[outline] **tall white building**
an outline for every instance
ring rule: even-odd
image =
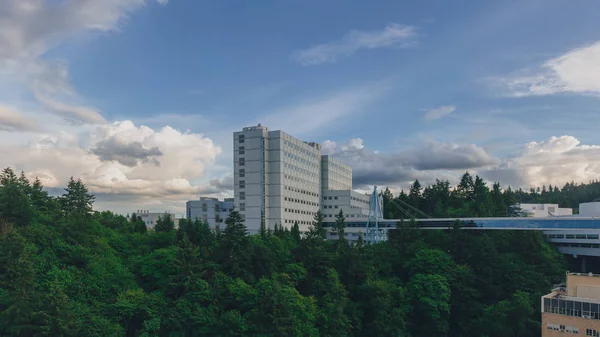
[[[302,141],[281,131],[270,131],[265,127],[260,125],[247,128],[233,134],[234,152],[234,190],[235,208],[241,212],[250,233],[259,231],[262,220],[269,229],[278,224],[289,227],[297,221],[302,232],[307,229],[320,206],[321,188],[321,149],[319,144]]]
[[[217,226],[223,227],[225,220],[234,207],[234,198],[225,198],[224,201],[220,201],[216,198],[201,197],[199,200],[194,200],[186,202],[186,215],[187,219],[195,220],[197,218],[202,221],[209,224],[213,228]]]
[[[328,155],[323,155],[321,158],[322,191],[335,190],[352,190],[352,168],[338,159],[332,157]]]

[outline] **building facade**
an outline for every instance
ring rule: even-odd
[[[323,193],[322,203],[322,211],[325,221],[332,221],[341,210],[347,220],[363,219],[368,218],[370,201],[370,196],[350,190],[331,190],[321,192]]]
[[[173,214],[167,211],[163,212],[151,212],[148,210],[136,210],[134,214],[142,219],[148,229],[154,229],[159,217],[164,217],[165,214],[170,214],[171,218],[174,223],[176,228],[178,227],[178,223],[179,219]]]
[[[563,216],[572,215],[573,213],[572,208],[560,208],[558,204],[520,204],[519,206],[524,216],[537,218],[542,217],[559,216]]]
[[[223,227],[224,222],[234,208],[234,198],[225,198],[223,202],[215,198],[200,197],[200,199],[186,202],[186,218],[192,220],[198,219],[209,224],[213,229],[217,226]]]
[[[594,274],[571,273],[567,272],[566,277],[566,286],[553,289],[551,293],[543,296],[541,300],[542,320],[542,337],[570,336],[576,334],[587,336],[600,336],[600,275]]]
[[[282,131],[270,131],[265,127],[260,125],[247,128],[233,134],[234,152],[234,190],[235,208],[239,210],[250,233],[258,232],[263,221],[267,228],[273,228],[276,223],[288,227],[297,222],[303,232],[307,229],[320,206],[321,182],[321,160],[320,145],[316,143],[305,142],[291,136]]]
[[[585,203],[580,203],[579,206],[579,215],[581,216],[596,217],[600,217],[600,202],[589,202]]]
[[[323,155],[321,158],[321,182],[323,191],[336,190],[352,190],[352,168],[338,159],[332,157],[328,155]]]

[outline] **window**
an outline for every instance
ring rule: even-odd
[[[588,234],[587,237],[587,239],[599,239],[599,235],[597,234]]]
[[[338,197],[334,197],[335,200],[338,200]]]
[[[239,195],[240,200],[245,200],[245,192],[240,192]]]
[[[244,166],[245,164],[245,159],[243,158],[239,158],[239,166]]]
[[[202,210],[203,212],[207,212],[207,205],[208,204],[204,203],[202,205]]]
[[[240,203],[240,211],[245,211],[245,203]]]
[[[245,180],[240,180],[239,183],[239,188],[245,188]]]

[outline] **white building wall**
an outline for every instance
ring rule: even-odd
[[[174,214],[167,212],[151,212],[148,210],[137,210],[133,214],[140,217],[145,224],[148,229],[154,229],[154,226],[155,227],[159,217],[163,217],[165,213],[166,213],[170,214],[176,228],[178,227],[178,223],[179,219]]]
[[[245,223],[250,233],[258,232],[263,217],[267,228],[273,228],[275,224],[280,224],[286,227],[291,227],[295,222],[299,223],[301,230],[306,230],[310,224],[319,207],[320,187],[320,145],[313,143],[307,143],[293,137],[281,131],[269,131],[266,127],[260,126],[248,127],[239,132],[234,132],[234,191],[235,205],[245,219]]]
[[[328,155],[323,155],[321,158],[321,171],[322,187],[323,191],[332,190],[352,190],[352,168],[338,159],[332,157]]]
[[[325,220],[333,220],[338,213],[342,210],[346,219],[348,220],[363,219],[368,217],[369,209],[369,204],[370,196],[353,191],[347,190],[330,190],[330,191],[323,191],[322,210]]]
[[[223,201],[220,201],[215,198],[206,198],[202,197],[198,200],[188,201],[186,204],[186,215],[187,219],[194,220],[197,218],[202,221],[208,223],[213,228],[217,226],[223,227],[225,220],[234,207],[234,198],[228,198]]]
[[[580,203],[579,206],[579,215],[582,216],[591,217],[595,217],[600,216],[600,202],[589,202],[587,203]]]
[[[558,204],[520,204],[519,206],[524,213],[529,217],[540,217],[559,216],[572,215],[572,208],[560,208]]]

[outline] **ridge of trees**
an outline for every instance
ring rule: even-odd
[[[571,208],[577,214],[580,203],[596,201],[600,199],[600,181],[591,181],[587,183],[576,184],[572,182],[566,184],[561,188],[551,185],[533,188],[528,191],[521,189],[514,190],[509,186],[504,188],[497,182],[490,187],[484,180],[476,175],[474,179],[467,171],[461,178],[459,183],[455,186],[450,185],[449,180],[437,180],[434,184],[423,187],[417,179],[410,187],[408,193],[403,190],[395,197],[387,187],[382,193],[383,199],[384,218],[391,219],[407,218],[405,214],[392,204],[393,200],[398,204],[404,202],[436,218],[491,217],[508,217],[521,215],[520,211],[515,205],[522,203],[534,203],[539,204],[546,203],[557,204],[561,207]]]
[[[197,219],[181,220],[176,228],[168,216],[161,218],[159,230],[146,230],[139,216],[126,217],[109,212],[91,212],[94,198],[81,181],[71,179],[62,196],[50,197],[37,179],[32,183],[7,168],[0,175],[0,336],[409,336],[540,336],[540,296],[563,279],[565,268],[563,257],[544,241],[540,232],[460,230],[460,226],[444,231],[424,231],[416,229],[415,221],[400,222],[388,242],[368,245],[326,240],[322,214],[318,212],[309,231],[301,236],[297,228],[262,228],[259,234],[249,236],[239,213],[232,211],[223,229],[214,229]],[[340,212],[336,218],[337,233],[344,231],[344,215]]]

